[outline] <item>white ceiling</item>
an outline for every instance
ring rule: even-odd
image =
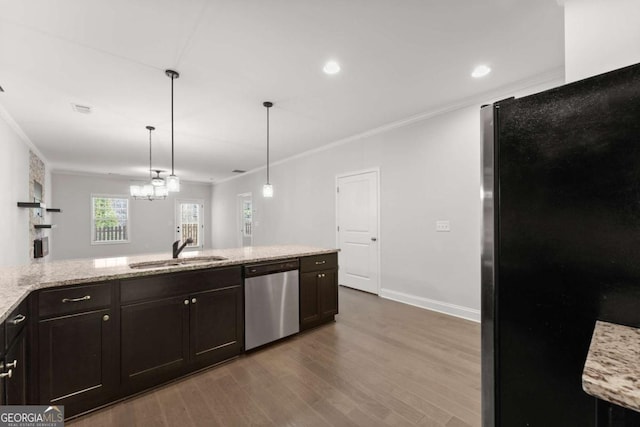
[[[563,10],[555,0],[167,0],[0,0],[0,87],[0,103],[55,169],[138,176],[148,170],[148,125],[154,125],[154,166],[170,170],[170,80],[163,71],[171,67],[182,75],[175,83],[175,124],[176,174],[188,180],[213,182],[231,176],[234,168],[250,170],[265,164],[266,114],[262,102],[269,99],[275,104],[271,111],[271,161],[275,161],[482,93],[562,67],[564,60]],[[487,62],[495,71],[480,81],[469,77],[474,65]],[[327,77],[321,68],[328,59],[338,60],[342,73]],[[93,107],[90,116],[72,111],[71,102]]]

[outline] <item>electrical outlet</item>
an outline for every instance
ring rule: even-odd
[[[436,222],[436,231],[439,232],[450,232],[450,221],[448,220],[439,220],[437,221]]]

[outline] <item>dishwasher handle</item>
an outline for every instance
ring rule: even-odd
[[[265,263],[248,265],[244,267],[244,276],[247,278],[266,275],[271,274],[299,269],[299,263],[298,259],[290,259],[277,262]]]

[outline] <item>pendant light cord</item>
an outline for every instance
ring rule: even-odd
[[[175,78],[172,74],[171,79],[171,151],[172,167],[172,171],[171,175],[174,176],[174,78]]]
[[[149,154],[150,166],[149,170],[150,176],[150,181],[152,178],[152,140],[151,135],[152,129],[149,129]]]
[[[269,184],[270,183],[269,178],[269,107],[267,107],[267,184]]]

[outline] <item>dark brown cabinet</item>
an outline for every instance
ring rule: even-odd
[[[65,416],[73,415],[92,408],[109,400],[117,384],[117,354],[114,350],[117,342],[112,309],[104,309],[41,320],[38,325],[39,359],[39,404],[65,405]]]
[[[121,307],[121,327],[122,381],[124,386],[134,391],[142,389],[180,375],[183,371],[188,359],[189,307],[189,301],[187,296],[150,301]]]
[[[26,365],[27,361],[26,356],[26,330],[22,330],[7,350],[4,360],[4,367],[1,371],[11,371],[11,376],[4,379],[5,387],[5,401],[7,405],[27,405],[27,372]]]
[[[28,314],[28,299],[25,299],[21,304],[8,315],[6,322],[0,324],[0,404],[17,405],[27,405],[27,368],[28,364],[27,355],[27,327],[26,329]]]
[[[190,355],[196,368],[207,366],[230,358],[241,353],[243,349],[244,337],[243,296],[242,288],[240,284],[233,286],[225,287],[193,294],[191,299],[190,328]]]
[[[4,322],[0,324],[0,363],[2,364],[0,367],[0,405],[5,405],[5,380],[8,376],[4,368],[4,354],[6,349],[5,346],[5,326]]]
[[[117,391],[119,364],[118,350],[117,319],[113,304],[114,283],[99,283],[95,284],[60,288],[40,291],[34,305],[37,309],[37,321],[33,348],[37,353],[35,359],[37,366],[32,375],[37,387],[35,395],[38,404],[64,405],[66,417],[86,411],[111,400]]]
[[[134,392],[161,383],[185,373],[223,361],[241,353],[243,340],[243,300],[241,271],[240,267],[166,275],[121,282],[121,327],[122,381],[128,393]]]
[[[337,254],[328,254],[301,258],[300,263],[301,267],[300,280],[300,329],[305,330],[333,320],[338,312],[338,283]]]

